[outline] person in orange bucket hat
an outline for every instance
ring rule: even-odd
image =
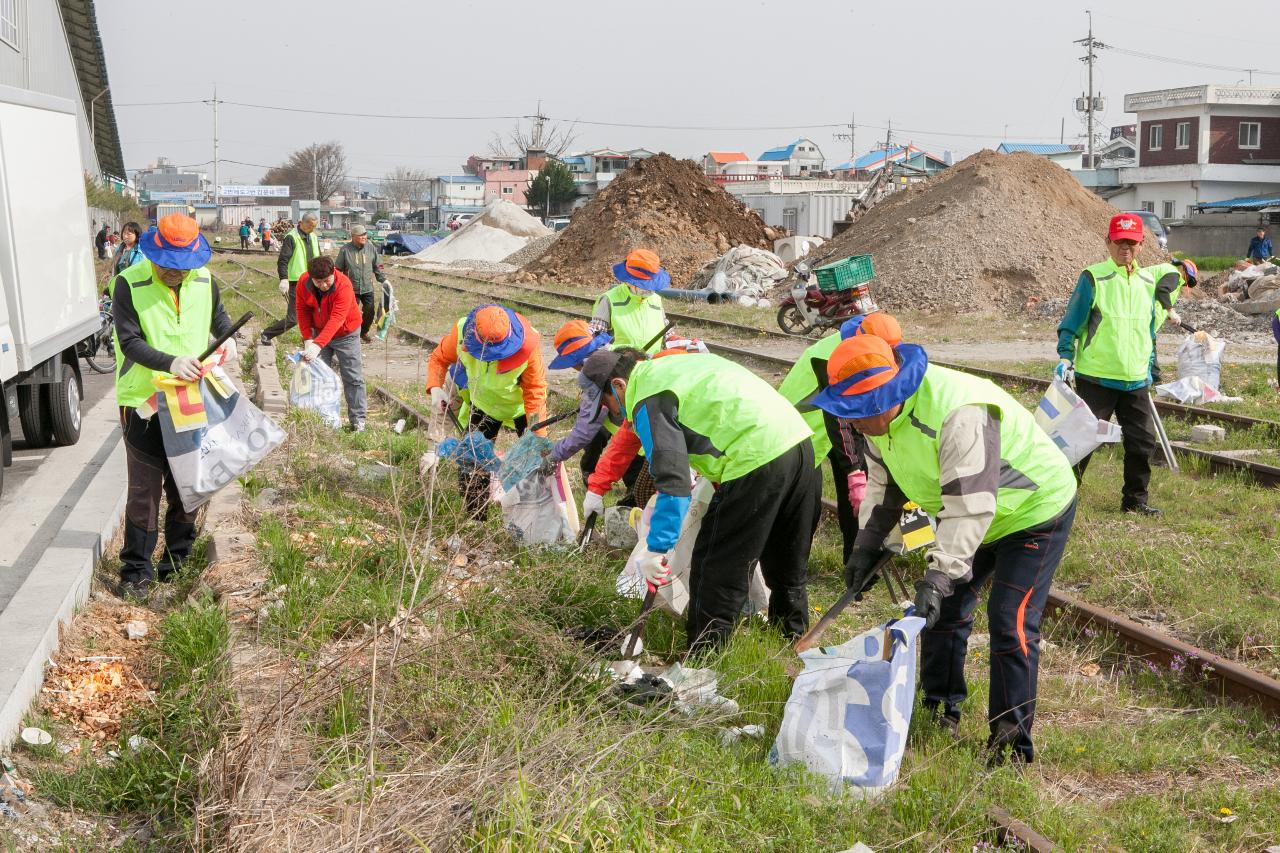
[[[630,252],[623,261],[613,266],[613,274],[618,283],[599,298],[595,305],[590,326],[593,332],[608,332],[612,337],[614,346],[641,349],[652,355],[664,348],[662,339],[652,343],[666,325],[666,316],[660,292],[670,286],[670,275],[661,267],[659,255],[647,249],[637,249]]]

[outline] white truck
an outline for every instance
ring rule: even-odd
[[[80,436],[82,386],[77,347],[100,328],[86,197],[75,106],[69,100],[0,85],[0,291],[0,382],[4,404],[0,408],[0,487],[2,491],[4,467],[12,463],[13,436],[19,424],[28,448],[74,444]]]

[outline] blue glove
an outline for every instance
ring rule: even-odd
[[[1054,376],[1070,384],[1074,378],[1074,367],[1073,363],[1070,359],[1062,358],[1059,362],[1054,371]]]

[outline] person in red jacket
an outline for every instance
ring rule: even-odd
[[[326,256],[319,256],[309,261],[307,271],[300,276],[296,290],[296,312],[299,329],[304,341],[302,359],[309,362],[318,357],[328,366],[332,367],[337,356],[351,429],[356,432],[364,432],[367,405],[359,336],[362,319],[361,307],[350,280],[344,273],[336,270],[333,260]]]

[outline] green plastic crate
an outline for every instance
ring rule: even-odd
[[[817,280],[819,289],[826,291],[843,291],[872,280],[875,274],[871,255],[860,255],[850,257],[834,263],[815,268],[813,272]]]

